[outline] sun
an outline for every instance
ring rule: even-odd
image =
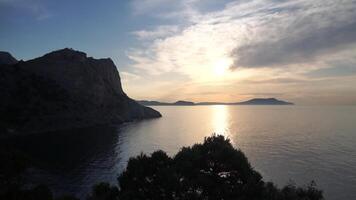
[[[230,60],[226,59],[220,59],[216,61],[213,66],[213,73],[218,76],[222,76],[223,75],[227,72],[230,65]]]

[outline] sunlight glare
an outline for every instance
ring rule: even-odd
[[[229,125],[228,119],[229,119],[228,107],[225,105],[214,105],[213,107],[212,105],[213,116],[212,120],[214,133],[218,134],[219,135],[223,135],[226,137],[230,136],[229,135],[229,129],[228,125]]]
[[[215,62],[213,67],[214,73],[215,75],[220,76],[224,75],[227,72],[230,65],[230,61],[227,59],[221,59]]]

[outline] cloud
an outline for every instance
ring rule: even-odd
[[[316,59],[337,52],[341,49],[344,49],[356,44],[356,3],[352,1],[298,1],[288,4],[281,4],[277,1],[269,6],[271,8],[260,11],[258,15],[263,15],[263,20],[258,17],[253,17],[250,20],[257,22],[258,28],[252,28],[251,32],[259,33],[249,39],[250,42],[237,46],[233,51],[231,55],[235,58],[233,68],[240,67],[276,67],[286,65],[312,62]]]
[[[287,78],[274,78],[266,79],[248,80],[244,80],[244,83],[261,84],[297,84],[301,83],[310,82],[310,80],[306,79],[289,78],[285,77]]]
[[[356,57],[352,60],[338,60],[328,63],[327,67],[314,70],[310,71],[305,74],[308,77],[314,78],[327,77],[337,77],[352,76],[356,76]]]
[[[133,0],[131,3],[131,5],[133,9],[133,13],[137,15],[140,15],[150,13],[153,11],[162,10],[162,8],[166,8],[166,9],[170,7],[169,4],[170,1],[168,0]],[[171,5],[172,5],[171,9],[168,9],[169,10],[171,11],[177,8],[176,5],[178,4],[173,2]]]
[[[135,63],[131,66],[145,71],[146,73],[155,74],[170,72],[175,72],[187,75],[196,80],[199,79],[204,78],[203,75],[209,75],[206,73],[212,71],[216,64],[220,62],[230,62],[228,52],[234,48],[234,43],[232,35],[236,33],[229,23],[221,23],[211,26],[210,22],[208,23],[199,23],[191,26],[189,25],[184,27],[179,31],[166,37],[155,39],[143,47],[132,49],[128,52],[128,57]],[[143,34],[146,36],[153,34]],[[142,37],[137,38],[142,39]]]
[[[284,93],[272,92],[269,93],[263,92],[259,93],[242,93],[239,95],[250,96],[280,96],[284,95]]]
[[[167,37],[168,36],[170,36],[178,32],[179,28],[178,26],[174,25],[164,25],[156,27],[154,30],[146,30],[134,31],[133,34],[141,40],[150,40]]]
[[[138,73],[153,76],[167,73],[189,77],[184,83],[190,83],[192,88],[184,94],[202,94],[199,96],[209,96],[210,92],[220,90],[224,93],[239,95],[246,93],[267,93],[281,93],[286,94],[298,93],[306,87],[316,88],[313,92],[322,91],[328,86],[327,82],[332,81],[341,87],[346,81],[341,79],[348,74],[354,73],[356,66],[352,60],[356,47],[356,0],[350,0],[248,0],[222,1],[217,5],[200,0],[184,0],[180,1],[154,0],[152,1],[133,1],[137,4],[133,12],[143,15],[150,15],[164,22],[164,26],[158,23],[157,27],[146,30],[141,30],[134,32],[141,45],[128,51],[127,55],[133,62],[132,66]],[[227,67],[221,64],[230,66],[230,70],[219,78],[214,71],[217,67]],[[224,82],[224,87],[212,88]],[[176,27],[180,27],[171,31],[169,27]],[[355,84],[356,82],[348,79]]]
[[[44,1],[40,0],[0,0],[0,12],[13,14],[15,13],[14,11],[18,12],[25,13],[33,17],[37,20],[44,20],[50,18],[52,15],[48,9],[45,5]]]
[[[140,79],[140,76],[136,74],[128,72],[123,71],[121,72],[120,73],[120,74],[122,82],[125,82],[136,81]]]
[[[142,49],[131,51],[129,56],[138,64],[134,66],[150,66],[151,71],[164,71],[177,70],[183,72],[201,72],[201,70],[193,70],[200,67],[206,68],[218,59],[232,59],[231,68],[244,67],[248,68],[263,67],[283,67],[287,65],[306,63],[311,63],[322,57],[327,57],[331,54],[355,46],[356,40],[356,3],[352,0],[335,1],[331,0],[321,0],[309,1],[305,0],[289,1],[266,0],[240,1],[227,4],[222,10],[202,14],[194,6],[198,1],[189,1],[185,0],[185,8],[191,11],[186,24],[181,31],[177,31],[176,26],[159,26],[154,30],[141,30],[133,33],[141,40],[150,40],[159,38]],[[156,0],[151,2],[149,8],[158,3],[160,8],[165,0]],[[182,10],[178,11],[186,13]]]
[[[192,5],[199,0],[134,0],[131,2],[131,6],[133,10],[133,14],[136,15],[146,15],[158,18],[172,19],[173,18],[177,19],[178,18],[185,18],[184,20],[195,15],[196,14],[196,10],[192,8]]]

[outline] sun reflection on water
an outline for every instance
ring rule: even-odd
[[[222,136],[228,137],[230,136],[229,123],[229,117],[228,106],[224,105],[214,105],[216,106],[212,106],[212,124],[213,132],[218,135],[224,135]]]

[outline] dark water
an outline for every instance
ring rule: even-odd
[[[162,113],[164,118],[131,123],[116,127],[100,127],[67,131],[59,134],[55,133],[38,136],[25,137],[17,140],[16,145],[32,156],[37,164],[44,170],[32,170],[30,174],[31,178],[49,185],[58,193],[71,193],[83,198],[94,183],[101,181],[116,183],[116,177],[124,168],[129,157],[134,156],[142,152],[150,153],[155,150],[162,149],[173,155],[183,146],[191,145],[198,142],[202,142],[203,138],[213,133],[222,134],[230,138],[235,147],[240,148],[244,151],[252,165],[260,172],[267,181],[271,180],[279,185],[284,185],[292,180],[300,185],[306,184],[313,180],[317,182],[318,187],[324,190],[326,199],[337,200],[345,200],[356,199],[356,107],[348,106],[321,107],[313,106],[183,106],[178,107],[170,106],[155,107]]]

